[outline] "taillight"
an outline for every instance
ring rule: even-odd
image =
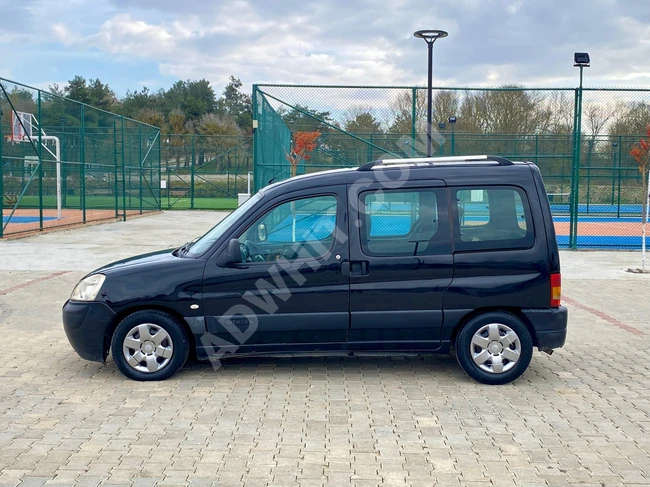
[[[559,307],[561,304],[561,273],[550,274],[551,291],[550,302],[550,307]]]

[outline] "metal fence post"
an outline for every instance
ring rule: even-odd
[[[455,123],[453,123],[449,124],[451,125],[451,155],[454,156],[455,156]]]
[[[86,214],[85,169],[85,105],[82,104],[80,113],[81,117],[80,136],[80,201],[82,209],[82,219],[83,223],[86,223]]]
[[[162,136],[159,129],[158,134],[158,183],[159,189],[158,187],[159,195],[159,210],[162,210],[162,190],[160,181],[162,181],[162,144],[161,140]]]
[[[255,182],[253,191],[256,192],[259,188],[261,180],[261,171],[260,166],[261,162],[258,158],[258,154],[257,150],[258,140],[259,120],[257,119],[258,113],[257,101],[258,85],[253,83],[252,88],[252,117],[253,125],[252,129],[253,139],[253,164],[254,178]]]
[[[195,180],[194,182],[195,174],[195,136],[193,133],[191,136],[191,166],[190,170],[191,174],[190,185],[190,195],[191,199],[190,204],[190,208],[194,210],[195,188]]]
[[[143,176],[142,174],[144,161],[142,159],[142,125],[140,124],[138,125],[139,129],[139,188],[140,210],[140,214],[144,213],[143,212],[143,189],[142,184]]]
[[[417,92],[417,88],[412,88],[412,96],[411,119],[411,157],[415,157],[415,148],[416,126],[416,114]]]
[[[123,221],[126,221],[127,212],[126,193],[127,182],[126,181],[126,175],[124,147],[124,117],[120,115],[121,131],[121,149],[122,181],[123,189],[122,187],[123,203]],[[129,175],[129,181],[130,179],[130,173]]]
[[[617,214],[617,218],[620,218],[621,198],[621,175],[622,169],[621,171],[622,148],[622,136],[619,136],[618,147],[618,164],[617,162],[618,170],[618,183]]]
[[[574,248],[577,248],[578,234],[579,203],[580,179],[581,147],[581,139],[582,135],[581,130],[582,108],[583,91],[582,84],[582,66],[580,69],[581,76],[580,77],[580,85],[578,91],[578,107],[577,114],[576,141],[575,162],[574,166],[575,176],[575,193],[576,197],[574,203]]]
[[[614,205],[615,186],[616,180],[615,176],[616,172],[616,150],[612,150],[612,160],[611,183],[612,184],[611,191],[611,196],[610,205]],[[612,147],[617,147],[616,145],[612,144]]]
[[[113,147],[114,155],[114,189],[115,211],[115,218],[119,218],[119,191],[118,182],[119,174],[118,176],[117,141],[117,120],[115,116],[113,116],[113,127],[114,143]]]
[[[578,195],[579,187],[578,183],[579,167],[579,147],[581,142],[579,133],[580,107],[580,101],[581,91],[578,87],[575,92],[574,107],[573,153],[571,185],[570,213],[569,248],[575,249],[577,246],[577,231]]]
[[[590,202],[591,175],[591,156],[593,152],[593,145],[594,141],[592,139],[588,141],[589,146],[587,154],[587,182],[586,205],[586,213],[589,214]]]
[[[43,227],[43,168],[42,145],[42,130],[41,97],[41,92],[42,91],[38,90],[37,104],[38,116],[38,140],[39,176],[38,174],[39,182],[39,227],[42,231]]]

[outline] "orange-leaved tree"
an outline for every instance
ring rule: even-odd
[[[291,148],[289,153],[286,153],[286,157],[291,165],[291,176],[295,176],[297,173],[297,169],[300,162],[308,160],[311,158],[311,153],[317,146],[317,139],[321,136],[320,132],[317,131],[313,132],[294,132]]]
[[[645,253],[646,225],[648,218],[648,206],[649,202],[648,185],[649,181],[648,178],[650,167],[650,124],[647,128],[647,137],[642,139],[637,143],[633,145],[630,154],[637,163],[642,179],[642,229],[642,267],[641,271],[645,273]]]

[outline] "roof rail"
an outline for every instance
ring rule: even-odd
[[[368,171],[378,166],[389,167],[387,166],[408,164],[417,165],[429,165],[433,166],[438,164],[442,165],[447,164],[456,164],[482,162],[495,162],[502,166],[514,165],[512,161],[503,157],[486,155],[474,155],[472,156],[438,157],[426,158],[385,159],[369,162],[359,167],[357,171]]]

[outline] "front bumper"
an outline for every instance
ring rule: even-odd
[[[76,302],[68,300],[63,307],[62,314],[64,329],[68,339],[73,348],[79,356],[87,360],[101,362],[105,361],[108,349],[105,343],[107,329],[115,317],[115,313],[103,302]]]
[[[540,350],[549,350],[562,347],[566,341],[568,314],[567,307],[561,306],[557,308],[541,309],[523,309],[522,312],[532,325],[535,333],[536,345]]]

